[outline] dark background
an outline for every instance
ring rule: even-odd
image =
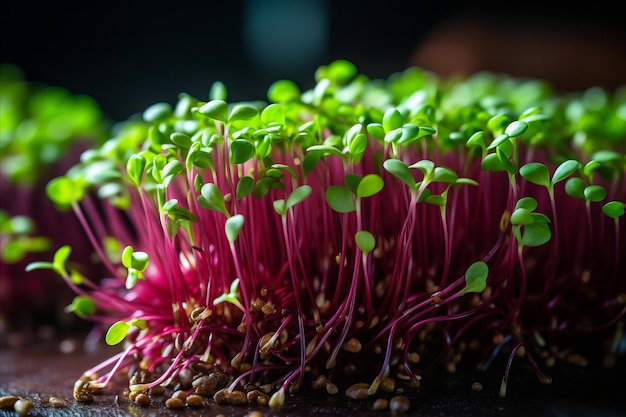
[[[98,101],[108,116],[115,120],[122,120],[158,101],[175,102],[179,93],[185,92],[206,100],[212,82],[222,80],[229,92],[228,101],[264,99],[269,84],[281,78],[292,79],[304,89],[313,86],[315,68],[338,58],[350,59],[364,75],[381,79],[414,63],[446,75],[458,71],[497,70],[523,76],[545,76],[568,88],[583,88],[591,84],[603,84],[611,88],[626,82],[626,46],[621,12],[608,2],[597,1],[562,7],[550,6],[550,2],[483,3],[454,1],[258,0],[212,1],[154,1],[148,2],[79,2],[73,1],[37,2],[15,1],[1,6],[1,61],[20,65],[28,80],[67,88],[74,94],[89,94]]]

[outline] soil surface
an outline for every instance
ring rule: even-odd
[[[611,417],[626,416],[626,396],[622,390],[626,368],[624,362],[618,362],[618,366],[610,369],[565,367],[547,371],[554,381],[551,385],[540,385],[532,371],[522,367],[513,367],[506,397],[502,399],[498,394],[503,366],[489,372],[473,371],[452,375],[443,373],[437,377],[424,378],[419,389],[407,390],[403,393],[411,402],[410,410],[403,412],[373,411],[373,399],[359,401],[347,399],[342,390],[336,395],[310,391],[287,397],[286,404],[279,408],[239,406],[219,406],[207,398],[203,407],[180,410],[169,410],[163,405],[167,396],[153,397],[152,403],[146,407],[140,407],[123,396],[121,386],[108,388],[90,404],[77,403],[72,396],[73,385],[82,372],[117,352],[117,348],[99,347],[91,352],[86,352],[79,341],[70,339],[63,341],[35,341],[17,346],[0,345],[0,396],[11,395],[28,398],[33,404],[28,416],[65,417],[84,416],[103,417],[142,416],[159,417],[164,416],[281,417],[334,416],[379,417],[385,416],[440,417],[506,416]],[[66,399],[67,403],[63,408],[53,408],[48,401],[52,396]],[[0,410],[0,416],[18,416],[10,406]],[[482,391],[473,390],[471,385],[477,381],[482,385]]]

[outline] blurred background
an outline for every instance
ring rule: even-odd
[[[155,1],[148,2],[134,1],[81,2],[75,1],[33,3],[15,1],[3,4],[0,16],[0,64],[14,64],[28,83],[65,89],[36,102],[46,102],[53,119],[36,121],[39,136],[13,128],[3,118],[0,133],[9,132],[0,147],[3,170],[9,165],[8,150],[14,145],[23,154],[39,155],[33,163],[39,168],[47,165],[45,174],[32,176],[37,182],[24,185],[0,179],[0,209],[12,215],[26,215],[36,220],[37,232],[44,236],[62,236],[66,241],[52,243],[53,250],[72,237],[78,243],[86,240],[72,213],[60,218],[45,196],[44,186],[51,177],[61,174],[78,159],[81,148],[105,140],[111,122],[122,121],[160,101],[175,103],[181,91],[206,101],[212,83],[222,81],[228,89],[228,101],[263,100],[271,83],[285,78],[296,82],[303,90],[314,86],[315,69],[336,59],[350,59],[369,78],[384,78],[413,64],[445,76],[470,74],[485,70],[548,80],[559,90],[582,90],[595,85],[613,90],[626,83],[626,25],[620,12],[609,1],[599,0],[579,5],[551,6],[549,2],[483,3],[460,1],[275,0]],[[0,261],[0,337],[15,330],[36,328],[40,324],[70,327],[77,325],[75,316],[63,313],[72,296],[57,276],[23,275],[26,260],[8,265]],[[55,103],[68,103],[68,95],[94,98],[79,130],[69,130],[54,140],[63,139],[65,148],[56,152],[63,160],[52,159],[47,135],[61,113],[65,117],[76,113]],[[23,114],[10,116],[17,123],[22,116],[31,128],[35,125],[25,106]],[[12,165],[31,175],[35,168],[13,160]],[[29,260],[51,259],[51,252],[37,254]],[[33,145],[12,133],[27,134]],[[88,251],[88,245],[73,243],[72,247]],[[9,98],[12,94],[7,85],[0,85]],[[76,250],[75,257],[89,257]]]
[[[86,94],[95,98],[110,118],[119,121],[157,101],[174,102],[181,91],[204,99],[214,81],[222,81],[229,90],[229,101],[264,99],[269,83],[287,77],[305,88],[313,86],[313,73],[318,66],[340,57],[353,61],[361,72],[373,78],[385,77],[410,65],[417,65],[445,74],[483,70],[504,71],[513,75],[548,78],[560,88],[577,89],[599,84],[612,89],[626,81],[626,31],[623,16],[612,2],[602,0],[575,5],[571,3],[551,6],[549,2],[486,3],[459,1],[254,0],[190,1],[154,1],[148,2],[81,2],[75,1],[34,3],[13,1],[2,6],[1,61],[20,65],[29,80],[65,87],[75,94]]]

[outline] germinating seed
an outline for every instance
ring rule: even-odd
[[[481,391],[483,387],[482,388],[482,384],[479,382],[474,382],[471,387],[472,390],[475,391]]]
[[[171,398],[179,398],[183,401],[185,401],[187,396],[185,391],[181,390],[177,390],[172,394]]]

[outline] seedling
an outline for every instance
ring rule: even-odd
[[[50,182],[51,199],[74,210],[117,284],[100,287],[89,277],[76,283],[65,263],[67,249],[61,248],[53,262],[32,264],[29,269],[53,268],[84,297],[72,305],[73,312],[108,324],[107,343],[126,342],[122,354],[89,370],[98,386],[106,386],[119,371],[142,364],[128,389],[141,393],[189,372],[229,375],[215,401],[234,401],[245,385],[269,386],[268,405],[280,406],[306,382],[324,377],[329,394],[357,382],[367,383],[367,395],[375,395],[388,378],[416,387],[420,372],[427,378],[430,364],[443,364],[453,373],[466,357],[481,361],[485,368],[496,367],[494,358],[508,355],[501,392],[505,393],[513,359],[520,352],[544,384],[550,379],[540,370],[579,348],[587,337],[597,346],[616,346],[626,313],[626,259],[622,256],[624,227],[626,123],[607,124],[591,117],[583,127],[570,118],[572,108],[597,114],[597,106],[586,110],[582,95],[557,96],[542,84],[482,74],[465,79],[445,80],[414,67],[381,80],[371,80],[341,59],[317,70],[315,87],[303,91],[291,81],[281,79],[269,87],[267,102],[228,103],[225,86],[217,82],[206,102],[182,93],[175,107],[159,102],[146,110],[134,135],[123,132],[89,154],[66,175]],[[626,97],[617,94],[604,102],[603,116],[622,118]],[[350,380],[355,372],[366,381]],[[584,130],[585,140],[573,137]]]

